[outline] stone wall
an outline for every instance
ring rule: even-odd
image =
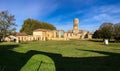
[[[28,41],[45,41],[45,37],[39,36],[16,36],[19,42]]]

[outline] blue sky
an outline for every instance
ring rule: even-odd
[[[73,18],[79,18],[80,23],[79,24],[79,29],[82,30],[90,30],[88,31],[92,32],[99,28],[100,25],[105,22],[109,22],[116,23],[120,22],[120,0],[0,0],[0,11],[8,10],[11,14],[15,15],[17,27],[17,31],[19,31],[22,25],[24,20],[28,18],[36,19],[37,20],[47,22],[53,24],[59,30],[66,30],[64,31],[71,30],[73,27]]]

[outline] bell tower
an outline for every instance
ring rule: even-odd
[[[79,33],[79,28],[78,27],[79,23],[79,19],[77,18],[76,17],[73,21],[73,33],[75,34]]]

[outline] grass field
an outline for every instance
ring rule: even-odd
[[[97,42],[85,40],[72,40],[68,41],[48,41],[30,42],[26,42],[18,44],[14,43],[0,43],[0,71],[120,71],[120,43],[111,43],[108,45],[103,45],[102,42]]]

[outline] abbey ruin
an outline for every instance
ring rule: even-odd
[[[32,41],[37,40],[35,41],[43,40],[41,41],[50,40],[63,40],[78,39],[91,39],[92,37],[92,35],[88,33],[88,31],[83,30],[79,30],[79,19],[77,18],[76,17],[73,21],[73,29],[68,31],[68,32],[63,31],[65,30],[55,30],[41,29],[37,29],[33,31],[33,35],[28,35],[24,33],[17,33],[15,37],[18,42],[21,41],[19,42],[24,41]]]

